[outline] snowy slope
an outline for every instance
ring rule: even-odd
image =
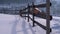
[[[23,18],[18,15],[10,15],[4,14],[0,14],[0,34],[46,34],[46,31],[40,27],[36,25],[35,27],[32,27],[32,21],[30,19],[30,22],[28,22]],[[51,20],[51,26],[52,30],[51,34],[59,34],[60,32],[60,22],[59,24],[60,20],[60,17],[53,16],[53,20]],[[46,20],[45,19],[37,18],[35,20],[46,26]]]

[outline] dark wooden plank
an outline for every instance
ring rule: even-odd
[[[41,18],[46,19],[46,13],[40,12],[36,14],[35,13],[34,16]],[[52,16],[50,14],[48,18],[50,19],[48,20],[52,20]],[[22,12],[22,14],[28,14],[28,12]],[[29,14],[33,15],[32,13],[30,12]]]
[[[45,8],[46,6],[46,4],[38,4],[40,5],[35,5],[35,7],[40,8]],[[52,5],[50,2],[50,7]],[[32,7],[31,5],[30,7]]]
[[[47,27],[34,20],[30,17],[29,17],[31,20],[35,22],[35,24],[36,24],[45,30],[47,30]],[[50,33],[52,31],[50,27],[49,30],[50,28]]]
[[[50,34],[50,22],[49,18],[50,12],[50,0],[46,0],[46,25],[47,29],[46,34]]]
[[[40,8],[45,8],[46,6],[46,4],[40,4],[38,5],[34,5],[35,7]],[[23,11],[29,8],[29,7],[32,8],[32,4],[31,6],[25,8],[20,11]],[[50,7],[52,5],[50,2]]]

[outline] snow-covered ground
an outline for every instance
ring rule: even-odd
[[[46,34],[46,31],[40,27],[36,25],[35,27],[32,27],[32,21],[30,19],[30,22],[28,22],[23,18],[18,15],[10,15],[4,14],[0,14],[0,34]],[[60,22],[59,24],[60,20],[60,17],[53,16],[53,20],[49,21],[51,22],[51,26],[52,30],[51,34],[60,34]],[[38,18],[34,19],[36,20],[42,24],[46,26],[46,20],[44,19]]]

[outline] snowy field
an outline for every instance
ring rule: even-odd
[[[0,34],[46,34],[46,31],[38,26],[37,25],[34,27],[32,27],[32,21],[30,19],[30,22],[26,22],[28,21],[18,15],[12,15],[4,14],[0,14]],[[51,34],[60,34],[60,17],[53,16],[53,20],[49,21],[51,22],[51,25],[50,25],[52,29],[52,30]],[[46,26],[46,20],[45,19],[37,18],[35,20]]]

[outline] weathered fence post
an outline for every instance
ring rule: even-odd
[[[33,28],[35,26],[34,19],[34,8],[35,10],[34,2],[32,2],[32,6],[33,18]]]
[[[50,34],[50,21],[48,17],[49,17],[50,13],[50,0],[46,0],[46,25],[47,27],[46,34]]]
[[[26,14],[24,15],[26,16]],[[25,18],[26,21],[26,17]],[[26,11],[26,10],[25,9],[25,11]]]
[[[21,12],[23,11],[21,10],[19,10],[19,15],[22,16]]]
[[[29,21],[29,17],[30,7],[28,3],[28,5],[28,23]]]

